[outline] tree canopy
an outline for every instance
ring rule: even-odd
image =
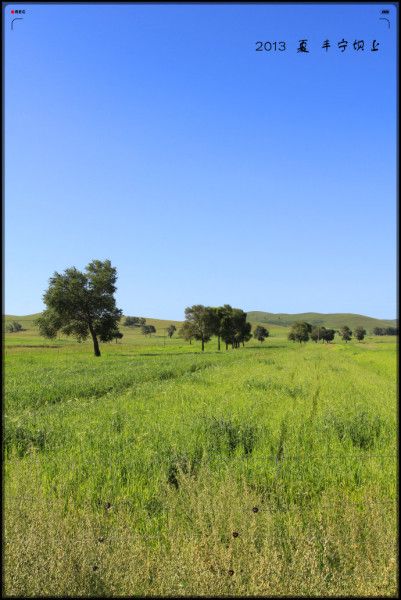
[[[213,334],[217,336],[218,344],[218,349],[220,352],[221,346],[221,341],[225,325],[224,326],[225,320],[229,319],[232,314],[233,308],[228,304],[218,307],[214,307],[211,309],[212,313],[213,329]]]
[[[215,323],[214,316],[214,312],[212,308],[201,305],[194,305],[185,309],[185,319],[191,330],[194,338],[202,342],[202,351],[204,351],[204,346],[211,338],[214,332]]]
[[[21,324],[18,322],[14,320],[6,325],[5,330],[9,333],[16,333],[24,330]]]
[[[114,295],[116,288],[115,284],[117,279],[116,268],[112,267],[110,260],[93,260],[82,272],[74,267],[68,268],[61,274],[56,271],[49,281],[49,286],[43,297],[46,308],[37,320],[37,324],[41,335],[48,338],[54,338],[60,330],[66,336],[73,336],[80,341],[84,340],[91,336],[93,343],[95,356],[100,356],[99,340],[105,343],[115,338],[118,331],[118,323],[121,317],[122,311],[116,307]]]
[[[288,339],[292,341],[297,341],[300,343],[309,341],[309,335],[312,331],[312,327],[309,323],[305,322],[297,322],[293,324],[293,325],[288,335]]]
[[[167,329],[167,333],[170,339],[172,337],[177,329],[177,327],[173,324],[171,324]]]
[[[352,331],[348,326],[344,325],[340,330],[339,333],[341,337],[346,343],[351,340],[352,336]]]
[[[313,327],[311,332],[310,334],[310,338],[316,343],[321,340],[324,341],[324,337],[327,330],[324,326],[316,326],[314,327]]]
[[[262,343],[269,335],[269,331],[264,327],[260,325],[258,325],[255,329],[253,335],[255,339],[256,339]]]
[[[124,326],[133,327],[141,327],[141,326],[146,324],[146,319],[142,317],[131,316],[127,316],[124,321]]]
[[[152,333],[156,333],[156,328],[152,325],[147,325],[143,324],[141,328],[142,334],[146,336],[149,334],[150,338]]]
[[[357,326],[359,327],[355,328],[354,333],[355,338],[359,341],[362,341],[365,337],[367,332],[366,331],[362,326]]]
[[[189,322],[185,321],[181,327],[178,332],[179,336],[183,338],[184,340],[189,341],[190,345],[192,342],[192,338],[193,340],[195,336],[192,324]]]
[[[238,347],[251,339],[251,325],[247,320],[247,314],[242,309],[234,308],[227,304],[221,307],[208,307],[201,305],[196,305],[185,308],[185,316],[186,320],[180,330],[180,335],[189,341],[196,339],[202,341],[202,351],[204,351],[205,343],[209,342],[213,335],[217,336],[218,340],[218,350],[220,350],[220,340],[224,341],[227,349],[229,344],[234,348]]]
[[[333,329],[325,329],[323,337],[324,341],[328,343],[334,340],[335,335],[336,331]]]
[[[398,327],[376,327],[373,329],[373,333],[375,336],[394,335],[398,335]]]

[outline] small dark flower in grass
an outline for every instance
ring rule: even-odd
[[[234,572],[231,568],[228,572],[229,577],[230,576],[234,575]]]
[[[93,570],[94,572],[98,570],[98,566],[97,565],[93,565]]]
[[[100,543],[104,542],[104,537],[102,536],[98,538],[98,542],[100,542]]]
[[[259,509],[256,505],[255,507],[252,508],[254,509],[252,509],[254,513],[256,513],[260,510]]]
[[[240,534],[236,531],[235,530],[232,534],[234,538],[237,538],[239,535]]]

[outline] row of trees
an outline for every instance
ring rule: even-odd
[[[377,336],[392,335],[398,335],[398,328],[396,327],[389,327],[385,328],[379,327],[375,327],[373,330],[373,334]]]
[[[205,344],[209,342],[213,336],[217,337],[217,347],[220,352],[221,348],[221,342],[225,343],[226,351],[230,345],[233,348],[237,348],[243,345],[252,338],[252,325],[247,320],[247,313],[241,309],[232,307],[228,304],[218,307],[209,307],[202,305],[194,305],[185,309],[185,319],[184,323],[178,332],[180,336],[186,340],[191,344],[193,339],[201,341],[201,347],[204,352]],[[269,332],[265,327],[258,325],[253,332],[253,337],[262,343],[269,336]]]
[[[142,317],[127,316],[124,321],[123,325],[128,327],[141,328],[142,333],[146,336],[149,335],[150,337],[152,333],[156,333],[156,329],[155,326],[146,324],[146,319]],[[167,334],[170,339],[174,334],[177,328],[174,324],[172,324],[166,328]]]
[[[55,338],[58,332],[68,336],[74,336],[79,342],[91,337],[93,342],[95,356],[100,356],[99,341],[104,342],[121,339],[123,335],[117,327],[122,316],[122,310],[117,308],[114,296],[117,276],[115,268],[111,266],[110,260],[93,260],[82,273],[74,267],[66,269],[62,274],[55,272],[49,281],[49,286],[43,297],[46,308],[36,322],[41,335],[48,338]],[[201,341],[202,352],[212,336],[216,336],[219,350],[222,342],[228,347],[237,348],[252,338],[251,325],[247,320],[247,314],[241,309],[226,305],[218,307],[209,307],[201,305],[194,305],[185,309],[185,321],[179,332],[182,337],[191,343],[193,339]],[[314,328],[305,321],[293,325],[288,337],[293,341],[304,342],[309,340],[330,342],[334,338],[335,330],[320,327]],[[156,332],[155,326],[146,324],[146,319],[139,317],[126,317],[124,324],[130,327],[141,327],[143,335],[150,335]],[[254,338],[262,342],[270,335],[267,329],[258,325],[253,334]],[[345,326],[338,332],[347,343],[353,334],[349,327]],[[360,327],[354,330],[355,339],[362,340],[367,332]],[[175,325],[170,325],[167,330],[170,339],[176,330]],[[20,331],[20,324],[14,322],[12,331]]]
[[[127,316],[124,321],[123,325],[129,327],[140,327],[146,324],[146,319],[142,317],[128,316]]]
[[[329,329],[322,326],[318,326],[314,327],[310,324],[306,322],[296,322],[292,327],[288,335],[288,339],[292,341],[298,341],[299,343],[306,342],[311,339],[316,343],[321,340],[328,343],[334,340],[336,332],[346,343],[351,340],[353,335],[358,341],[362,341],[366,335],[366,330],[360,326],[354,329],[354,333],[346,324],[339,330]]]
[[[227,304],[223,306],[217,307],[210,307],[202,305],[194,305],[185,309],[185,320],[183,325],[179,331],[179,335],[191,343],[193,339],[201,341],[201,345],[202,351],[213,336],[217,336],[217,345],[219,352],[221,348],[221,342],[225,343],[227,349],[230,344],[233,348],[238,348],[242,342],[243,346],[252,336],[251,329],[251,325],[247,320],[247,314],[242,309],[234,308]]]

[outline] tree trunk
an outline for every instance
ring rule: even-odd
[[[89,325],[89,329],[92,337],[94,348],[94,355],[98,357],[99,356],[101,356],[99,345],[96,334],[91,323]]]
[[[202,352],[204,352],[204,339],[202,336]]]
[[[218,337],[218,351],[220,351],[220,334]]]

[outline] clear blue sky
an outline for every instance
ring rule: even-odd
[[[51,275],[72,265],[83,269],[93,258],[110,259],[118,271],[118,305],[127,314],[181,320],[185,306],[197,303],[216,305],[227,303],[249,310],[280,312],[354,312],[382,318],[396,317],[396,114],[396,14],[394,5],[8,5],[5,9],[5,313],[23,315],[43,310],[42,296]],[[285,52],[255,52],[255,41],[287,41]],[[11,10],[27,10],[11,32]],[[379,18],[381,9],[390,9],[391,29]],[[299,39],[308,39],[309,54],[297,53]],[[355,51],[352,46],[354,40],[365,39],[365,51]],[[345,37],[349,46],[343,54],[336,44]],[[370,52],[373,38],[379,42],[379,52]],[[326,38],[333,44],[327,53],[321,46]]]

